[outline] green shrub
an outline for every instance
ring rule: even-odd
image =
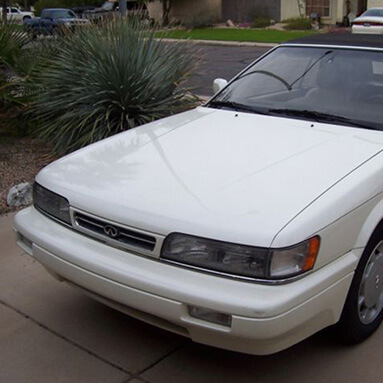
[[[17,62],[19,57],[22,52],[22,48],[29,42],[28,36],[26,36],[22,29],[18,28],[18,26],[11,23],[3,24],[0,20],[0,65],[2,66],[11,67]]]
[[[217,22],[217,17],[214,16],[208,13],[198,13],[200,14],[194,16],[191,21],[182,23],[184,24],[182,25],[189,28],[208,28],[212,27],[215,22]]]
[[[184,44],[171,44],[155,39],[156,30],[145,27],[136,20],[130,22],[115,20],[104,25],[87,27],[57,41],[60,49],[49,69],[41,72],[39,82],[41,91],[32,105],[32,112],[39,124],[39,136],[53,141],[55,151],[60,153],[69,152],[114,134],[172,114],[195,105],[197,98],[187,93],[182,84],[196,64],[194,54],[187,49]]]
[[[308,30],[312,29],[312,23],[310,19],[308,18],[299,17],[297,18],[291,18],[284,21],[287,25],[286,24],[285,29],[290,30]]]
[[[252,27],[255,28],[265,28],[271,25],[270,20],[269,18],[263,17],[256,17],[253,22]]]
[[[2,114],[6,112],[13,114],[19,110],[19,108],[22,104],[22,99],[16,90],[17,84],[19,81],[17,72],[15,70],[15,66],[18,64],[23,53],[23,47],[27,44],[28,39],[21,29],[16,29],[13,24],[1,24],[0,25],[0,113]]]

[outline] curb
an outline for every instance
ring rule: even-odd
[[[271,43],[249,42],[227,41],[213,40],[209,40],[187,39],[180,39],[164,38],[160,39],[159,37],[159,40],[161,40],[165,42],[174,43],[187,43],[205,45],[209,45],[232,46],[237,46],[242,47],[240,46],[251,47],[261,47],[272,48],[280,44],[275,43]]]

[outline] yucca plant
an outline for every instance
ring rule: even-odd
[[[9,103],[14,103],[18,104],[20,100],[12,94],[14,85],[18,76],[15,70],[15,67],[20,60],[23,48],[28,42],[28,37],[22,30],[15,28],[15,26],[11,24],[6,24],[0,23],[0,108],[4,108]]]
[[[127,21],[115,20],[106,24],[84,28],[60,40],[60,50],[49,69],[41,73],[39,81],[42,90],[32,105],[33,114],[39,123],[39,132],[42,137],[52,141],[56,152],[62,153],[69,152],[114,134],[169,115],[190,107],[196,103],[197,98],[192,95],[181,85],[196,65],[194,54],[183,45],[166,43],[155,38],[156,30],[146,27],[137,19]]]

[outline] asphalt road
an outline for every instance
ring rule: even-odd
[[[196,45],[196,48],[201,61],[199,67],[192,77],[186,84],[192,88],[193,88],[194,93],[203,96],[213,96],[212,86],[214,79],[219,78],[230,79],[257,58],[269,50],[271,48],[263,47],[233,46],[199,45]]]

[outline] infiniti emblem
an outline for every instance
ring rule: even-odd
[[[107,226],[104,226],[103,230],[106,235],[111,238],[117,238],[119,235],[119,231],[116,227],[109,225],[105,225]]]

